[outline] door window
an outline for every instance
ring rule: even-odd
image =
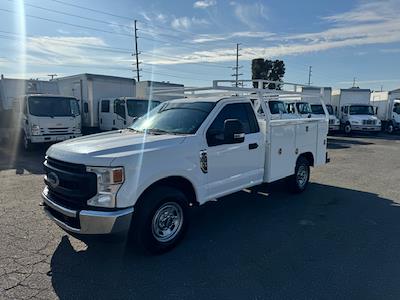
[[[125,101],[123,100],[115,100],[114,105],[114,112],[119,116],[124,119],[125,119],[126,114],[125,111]]]
[[[248,108],[252,109],[249,103],[236,103],[234,104],[229,104],[224,107],[217,116],[207,131],[207,142],[209,146],[214,146],[224,144],[224,128],[225,120],[230,119],[236,119],[240,121],[243,125],[244,133],[247,134],[259,131],[258,125],[255,120],[250,121]],[[252,118],[255,119],[254,112],[252,111]]]
[[[102,100],[101,103],[101,112],[105,113],[109,113],[110,111],[110,100]]]

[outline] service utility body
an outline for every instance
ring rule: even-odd
[[[298,118],[273,117],[270,111],[272,106],[285,107],[284,101],[302,100],[305,92],[297,92],[299,85],[279,82],[282,86],[293,86],[293,90],[271,90],[248,87],[232,87],[232,81],[214,81],[212,87],[192,89],[185,89],[185,98],[164,102],[139,119],[128,129],[97,134],[74,139],[53,145],[48,149],[44,163],[46,185],[42,194],[44,211],[57,225],[76,236],[121,233],[128,234],[138,246],[152,253],[162,253],[174,247],[182,238],[188,223],[188,210],[193,206],[197,206],[243,189],[286,178],[294,192],[302,192],[307,186],[310,176],[310,167],[317,167],[329,161],[327,153],[328,113],[321,96],[325,116]],[[258,81],[260,86],[271,81]],[[252,80],[242,82],[252,85]]]

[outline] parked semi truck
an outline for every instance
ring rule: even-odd
[[[371,93],[371,103],[377,110],[377,114],[378,118],[382,121],[382,126],[387,132],[391,133],[396,130],[400,130],[400,89],[396,89],[398,90],[379,92],[375,92]]]
[[[310,176],[310,168],[322,165],[328,161],[327,148],[328,114],[322,102],[326,116],[318,118],[274,119],[270,109],[269,101],[281,102],[280,107],[284,107],[284,103],[279,99],[294,95],[302,98],[302,93],[231,86],[234,81],[214,81],[212,86],[205,89],[187,89],[188,94],[181,98],[164,102],[138,120],[128,129],[91,135],[56,144],[48,149],[44,163],[46,184],[42,194],[44,211],[57,225],[78,237],[83,235],[125,233],[135,240],[137,245],[152,253],[162,253],[177,245],[187,229],[190,208],[246,188],[286,178],[293,192],[301,192],[306,189]],[[260,86],[271,81],[257,81]],[[244,81],[253,87],[252,80]],[[254,106],[251,100],[257,97]]]
[[[342,89],[332,92],[332,103],[338,113],[338,116],[340,120],[341,126],[345,133],[349,134],[353,131],[376,132],[381,131],[381,122],[375,114],[374,108],[370,103],[370,96],[371,92],[369,89],[352,88],[348,89]]]
[[[329,131],[334,132],[340,130],[340,122],[336,114],[337,113],[334,108],[332,104],[332,91],[331,87],[324,87],[322,94],[323,99],[329,114]],[[301,88],[304,93],[313,95],[314,97],[307,97],[303,98],[311,105],[312,116],[319,116],[325,114],[322,106],[317,100],[319,99],[314,96],[321,93],[320,88],[309,86]]]

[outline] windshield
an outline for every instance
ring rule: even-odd
[[[350,115],[374,115],[373,108],[372,106],[362,105],[353,105],[351,106],[350,107]]]
[[[274,114],[287,113],[287,111],[285,105],[282,101],[269,101],[268,104],[271,114]]]
[[[315,105],[311,105],[311,109],[313,114],[325,114],[324,109],[323,111],[323,106],[321,104],[317,104]],[[333,115],[333,107],[330,105],[326,105],[327,110],[330,115]]]
[[[308,114],[312,113],[312,111],[310,107],[309,103],[299,102],[301,103],[296,103],[296,105],[297,109],[300,114]]]
[[[138,119],[130,128],[138,131],[142,131],[146,130],[150,133],[161,133],[184,134],[194,134],[211,111],[215,107],[215,102],[164,102],[145,115]]]
[[[135,99],[127,99],[127,111],[129,116],[132,117],[140,117],[147,113],[160,104],[160,102],[158,101],[143,100]]]
[[[75,116],[79,115],[79,107],[78,102],[76,99],[60,97],[53,97],[37,96],[29,97],[28,101],[29,113],[32,115],[42,117],[60,117]]]

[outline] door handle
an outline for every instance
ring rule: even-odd
[[[252,143],[250,144],[249,145],[249,150],[255,149],[258,148],[258,144],[256,143]]]

